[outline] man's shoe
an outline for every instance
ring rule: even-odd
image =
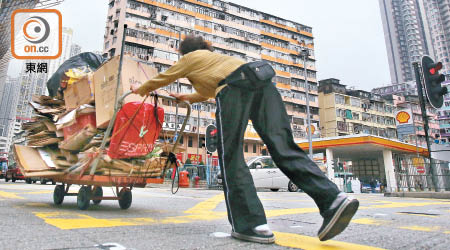
[[[237,239],[253,242],[265,244],[270,244],[275,242],[275,237],[274,235],[267,224],[266,224],[255,227],[251,231],[247,232],[240,233],[232,231],[231,236]]]
[[[355,214],[359,206],[359,202],[357,199],[348,197],[346,194],[341,192],[333,202],[329,209],[325,211],[322,215],[324,218],[323,224],[319,230],[318,235],[320,241],[325,241],[330,239],[344,231]]]

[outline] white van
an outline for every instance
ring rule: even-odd
[[[271,190],[275,192],[281,189],[287,188],[291,192],[296,192],[300,189],[286,176],[281,171],[275,164],[270,156],[257,156],[253,157],[250,157],[245,160],[250,170],[256,188],[266,188]],[[221,184],[222,180],[221,173],[218,176],[218,183]]]

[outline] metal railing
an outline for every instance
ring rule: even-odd
[[[394,158],[394,168],[398,191],[450,191],[450,162],[442,161],[433,159],[432,164],[436,186],[432,182],[433,177],[428,159],[418,158],[423,160],[414,162],[413,158],[408,158],[396,156]]]

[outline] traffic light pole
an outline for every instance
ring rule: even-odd
[[[419,100],[421,109],[422,116],[424,124],[425,137],[427,146],[429,162],[430,166],[430,170],[432,182],[436,192],[438,192],[439,191],[438,182],[434,166],[433,165],[433,161],[431,155],[431,149],[429,137],[429,132],[428,134],[429,128],[428,119],[426,111],[425,101],[424,97],[422,84],[420,72],[420,67],[418,62],[414,62],[413,65],[415,74]]]

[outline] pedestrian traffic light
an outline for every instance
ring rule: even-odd
[[[340,172],[343,172],[344,171],[344,167],[343,163],[339,162],[338,164],[338,168]]]
[[[205,134],[206,142],[206,147],[207,151],[211,152],[215,152],[217,149],[217,140],[218,142],[217,135],[217,131],[218,133],[216,126],[212,124],[211,124],[207,126],[206,131],[206,136]]]
[[[424,81],[424,84],[426,95],[431,105],[435,108],[441,108],[444,102],[443,97],[448,91],[446,87],[442,87],[441,84],[445,79],[445,77],[443,74],[439,74],[439,70],[442,69],[442,62],[434,62],[431,58],[427,56],[423,56],[422,61],[422,69]]]

